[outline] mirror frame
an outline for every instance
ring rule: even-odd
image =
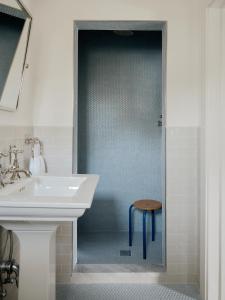
[[[32,20],[33,22],[32,16],[21,0],[14,0],[18,5],[21,9],[23,11],[27,14],[27,19],[25,20],[29,19],[29,23],[28,27],[26,43],[24,56],[20,79],[20,84],[15,108],[13,108],[13,109],[2,106],[1,105],[1,98],[0,101],[0,110],[8,111],[10,112],[14,112],[18,109],[20,97],[21,96],[23,80],[24,78],[24,70],[30,66],[26,64],[27,57],[29,44],[30,40],[31,29],[32,25]],[[8,75],[9,76],[10,71],[12,64],[11,64]],[[7,83],[7,79],[4,86],[4,89]],[[17,53],[15,51],[14,58],[16,54]],[[18,46],[18,44],[16,50],[17,52]]]

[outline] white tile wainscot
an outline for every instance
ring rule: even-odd
[[[167,135],[167,217],[167,273],[172,275],[181,276],[188,282],[198,282],[199,274],[199,225],[198,223],[199,209],[199,129],[195,127],[187,128],[167,128]]]

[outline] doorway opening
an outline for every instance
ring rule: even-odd
[[[76,112],[77,120],[75,126],[74,145],[74,170],[80,174],[100,174],[100,181],[95,194],[92,206],[78,221],[78,261],[75,272],[136,272],[163,271],[165,266],[165,160],[165,135],[164,70],[163,27],[155,24],[149,30],[137,29],[137,22],[129,22],[130,28],[117,27],[111,23],[105,28],[106,22],[78,22],[77,35],[77,86],[78,90]],[[129,207],[135,200],[150,199],[161,201],[162,209],[155,212],[155,242],[151,238],[152,221],[151,214],[147,214],[147,257],[143,260],[143,224],[142,211],[137,209],[133,215],[133,240],[132,247],[129,246]]]

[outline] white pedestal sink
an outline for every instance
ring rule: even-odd
[[[55,238],[57,226],[60,221],[73,221],[75,225],[78,218],[83,215],[86,209],[90,208],[92,203],[93,197],[99,178],[97,175],[75,175],[71,177],[61,177],[45,176],[37,177],[21,180],[0,190],[0,224],[8,230],[12,230],[17,236],[20,242],[20,265],[19,288],[19,300],[55,300]],[[73,243],[76,248],[77,232],[74,232],[74,239]]]

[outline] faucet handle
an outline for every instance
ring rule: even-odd
[[[15,153],[13,154],[17,153],[15,154],[19,153],[23,153],[25,151],[17,149],[17,146],[15,145],[11,146],[13,145],[9,145],[9,153]]]
[[[4,157],[7,157],[9,154],[10,153],[4,152],[0,152],[0,159]]]
[[[14,154],[15,158],[16,161],[19,153],[23,153],[25,151],[17,149],[16,145],[9,145],[9,160],[11,165],[12,161],[12,154]]]
[[[6,152],[0,152],[0,160],[1,162],[1,159],[8,156],[10,154]],[[2,166],[2,165],[0,162],[0,170],[1,172]]]

